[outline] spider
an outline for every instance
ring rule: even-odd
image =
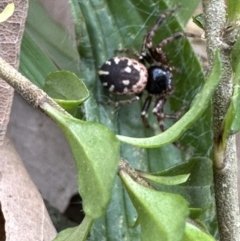
[[[156,32],[167,16],[171,15],[175,12],[177,8],[169,10],[161,14],[153,27],[148,31],[144,37],[140,54],[129,50],[122,50],[117,52],[123,52],[135,56],[139,61],[125,57],[114,57],[106,61],[99,70],[99,77],[104,87],[105,87],[111,92],[118,95],[134,95],[134,97],[128,100],[123,100],[115,103],[116,107],[120,104],[131,103],[134,101],[138,100],[144,90],[148,91],[148,94],[144,102],[142,109],[141,116],[143,123],[146,128],[150,127],[148,122],[147,115],[153,97],[155,97],[155,104],[152,112],[156,117],[161,131],[165,131],[164,118],[177,119],[180,117],[182,110],[178,113],[170,115],[165,114],[163,110],[167,97],[173,93],[172,78],[172,72],[175,68],[169,66],[166,54],[163,52],[162,47],[175,40],[184,37],[197,37],[193,34],[184,32],[178,32],[162,40],[157,46],[153,46],[152,40]]]

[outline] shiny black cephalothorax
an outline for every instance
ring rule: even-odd
[[[139,99],[139,97],[144,90],[148,91],[148,95],[144,103],[141,114],[143,122],[146,127],[149,127],[147,117],[147,113],[153,97],[156,99],[153,111],[154,115],[156,115],[161,130],[164,131],[164,118],[174,118],[174,115],[167,115],[162,111],[167,98],[173,92],[172,83],[172,68],[169,66],[167,57],[161,48],[165,45],[175,40],[185,36],[190,37],[196,37],[194,34],[179,32],[163,40],[157,45],[153,47],[152,40],[159,27],[167,16],[173,14],[177,9],[173,9],[161,14],[156,23],[147,33],[144,37],[142,47],[140,54],[129,50],[123,50],[118,52],[130,54],[138,58],[138,60],[122,57],[114,57],[105,62],[99,70],[99,77],[104,87],[114,94],[123,95],[136,95],[131,99],[117,102],[116,105],[132,102]]]
[[[149,94],[159,95],[163,95],[170,94],[172,90],[172,77],[171,73],[158,66],[150,66],[148,69],[148,79],[146,87],[146,91],[147,90]]]

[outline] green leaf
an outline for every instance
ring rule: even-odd
[[[20,62],[20,72],[24,75],[40,88],[43,88],[46,76],[52,72],[56,72],[59,68],[73,71],[76,75],[80,76],[79,66],[80,62],[79,56],[75,44],[67,31],[54,22],[41,5],[34,0],[30,0],[29,3],[29,9],[23,38],[21,47]]]
[[[199,15],[195,16],[192,18],[194,23],[198,26],[203,29],[205,29],[205,18],[203,13],[200,13],[202,14],[197,14]]]
[[[237,133],[240,129],[240,106],[239,108],[240,101],[239,90],[239,86],[238,84],[234,86],[233,96],[231,98],[231,102],[227,112],[224,118],[224,120],[222,126],[223,131],[222,142],[224,148],[225,146],[226,140],[229,135],[229,134],[233,134]]]
[[[191,174],[185,174],[173,176],[159,176],[153,175],[146,173],[141,172],[140,175],[145,178],[149,180],[153,181],[160,184],[167,185],[177,185],[186,182],[190,175]]]
[[[201,214],[198,218],[206,224],[209,230],[211,228],[210,217],[213,218],[215,213],[214,200],[212,191],[213,187],[213,181],[212,162],[210,159],[201,157],[192,158],[186,162],[177,165],[161,172],[157,175],[165,176],[169,176],[180,175],[186,173],[190,173],[190,176],[186,182],[180,185],[176,186],[170,186],[162,185],[151,182],[151,183],[157,190],[162,191],[179,194],[183,196],[189,203],[191,208],[197,208],[202,210]]]
[[[29,8],[28,15],[25,28],[25,32],[30,36],[35,43],[43,52],[47,54],[50,59],[51,59],[58,69],[63,69],[71,71],[75,73],[76,75],[81,76],[79,69],[80,63],[79,55],[76,47],[76,43],[72,39],[68,31],[58,24],[53,21],[51,17],[42,6],[41,4],[34,0],[30,0],[29,3]],[[26,50],[25,54],[28,54]]]
[[[30,36],[27,32],[24,32],[23,38],[21,46],[20,63],[20,72],[40,88],[43,88],[46,76],[50,73],[58,70],[54,63],[52,61],[46,53],[42,51],[42,50]]]
[[[167,144],[171,143],[178,139],[186,130],[202,116],[205,110],[206,110],[210,103],[211,98],[221,78],[221,67],[220,56],[218,52],[216,52],[213,67],[210,74],[207,79],[200,93],[198,93],[194,100],[190,109],[180,120],[167,130],[165,132],[153,137],[145,138],[135,138],[118,135],[117,137],[122,141],[135,146],[147,148],[153,148],[160,147]]]
[[[210,235],[206,233],[194,225],[188,222],[187,222],[186,226],[186,230],[183,238],[182,241],[215,241],[215,239]]]
[[[100,124],[81,121],[70,116],[64,115],[47,104],[44,107],[45,112],[58,124],[69,142],[76,164],[78,172],[78,186],[79,192],[83,200],[83,209],[86,215],[94,219],[96,219],[103,215],[111,197],[111,193],[119,161],[120,161],[119,150],[119,142],[111,131],[107,128]]]
[[[190,208],[190,212],[189,216],[192,220],[196,220],[198,218],[200,218],[198,217],[202,214],[202,210],[199,208]]]
[[[183,163],[177,165],[158,173],[158,175],[165,176],[176,175],[180,175],[184,173],[190,173],[190,176],[187,181],[183,183],[179,186],[170,186],[155,184],[153,183],[154,187],[160,190],[162,190],[182,194],[189,202],[191,207],[195,207],[205,209],[212,201],[211,187],[213,184],[212,161],[210,159],[201,157],[194,157]]]
[[[233,76],[233,80],[234,88],[233,95],[231,99],[231,102],[226,115],[224,119],[222,127],[223,129],[223,133],[222,142],[225,143],[225,141],[229,134],[233,134],[237,133],[240,129],[240,97],[239,93],[240,75],[240,59],[239,55],[240,47],[240,38],[238,38],[231,52],[231,64],[234,72]]]
[[[233,95],[231,99],[231,103],[228,111],[227,114],[228,115],[229,114],[230,119],[231,126],[230,129],[231,130],[230,134],[234,134],[240,131],[240,104],[239,85],[235,85]],[[227,132],[225,133],[224,131],[224,135],[226,139]],[[229,116],[225,117],[228,118],[228,117]],[[225,128],[228,129],[230,128]]]
[[[66,229],[60,232],[57,236],[53,241],[85,241],[86,239],[93,222],[93,218],[89,217],[86,215],[80,225],[76,227]]]
[[[239,77],[240,69],[240,65],[239,61],[240,59],[239,55],[240,47],[240,37],[238,37],[235,44],[234,44],[233,48],[231,52],[231,63],[233,70],[234,74],[233,78],[234,76],[233,83],[235,84],[239,84],[240,82],[240,75]]]
[[[177,241],[182,239],[184,233],[185,225],[185,220],[188,214],[188,205],[186,201],[179,195],[156,191],[152,189],[147,188],[135,182],[124,172],[119,172],[122,179],[130,197],[137,211],[138,215],[139,222],[141,226],[141,240],[144,241],[154,240],[163,241]]]
[[[228,0],[226,1],[227,9],[226,7],[227,13],[227,17],[229,22],[235,21],[239,21],[240,17],[240,0]]]
[[[66,109],[71,109],[79,105],[85,101],[89,96],[89,93],[85,86],[85,85],[74,73],[67,71],[60,71],[49,74],[46,78],[45,84],[43,89],[50,97],[54,98],[57,103],[61,106]]]

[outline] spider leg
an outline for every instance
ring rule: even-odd
[[[116,101],[109,100],[105,102],[102,101],[98,102],[104,105],[106,105],[118,107],[122,105],[129,104],[130,104],[138,100],[139,100],[139,96],[134,96],[133,98],[125,100],[121,100],[114,102]]]
[[[148,64],[153,64],[154,62],[151,56],[148,54],[145,55],[144,58],[136,51],[131,50],[127,49],[124,49],[120,50],[115,50],[116,55],[118,53],[122,54],[120,53],[125,53],[129,56],[131,56],[139,60],[140,63],[145,64],[145,62],[150,63]]]
[[[165,114],[163,108],[166,101],[166,99],[159,98],[156,100],[156,104],[153,110],[153,114],[156,115],[156,116],[158,120],[159,126],[162,131],[165,131],[164,120],[165,119],[170,119],[177,120],[181,117],[184,112],[186,108],[186,106],[181,107],[179,111],[173,114]]]
[[[173,114],[165,114],[165,118],[176,120],[177,120],[181,117],[184,112],[186,108],[186,106],[182,106],[179,111]]]
[[[134,57],[138,59],[140,58],[140,54],[136,51],[131,50],[127,49],[123,49],[119,50],[115,50],[115,53],[125,53],[130,56]]]
[[[144,57],[140,55],[139,60],[140,63],[145,64],[146,62],[151,65],[152,64],[154,63],[154,60],[150,54],[146,53],[146,55]]]
[[[159,27],[165,19],[168,16],[173,14],[179,7],[177,7],[175,8],[167,11],[161,14],[154,26],[150,29],[144,37],[142,46],[141,50],[141,54],[140,59],[145,57],[147,52],[147,49],[149,49],[153,47],[152,44],[152,40],[155,34]]]
[[[170,36],[171,37],[166,38],[159,43],[156,47],[157,48],[153,48],[149,49],[149,51],[151,55],[154,60],[161,63],[166,69],[175,70],[175,68],[174,67],[170,67],[168,63],[168,59],[166,55],[162,49],[162,47],[174,41],[183,37],[200,38],[200,36],[191,33],[181,32],[177,32]]]
[[[152,95],[148,95],[146,99],[142,108],[141,116],[143,124],[144,124],[145,128],[150,128],[150,127],[147,117],[147,113],[151,103],[152,99]]]
[[[156,101],[156,102],[155,106],[153,110],[153,114],[157,117],[158,123],[161,130],[163,132],[165,131],[165,127],[164,123],[165,115],[163,111],[163,108],[166,101],[166,98],[158,98]]]
[[[165,118],[176,119],[174,120],[179,119],[183,111],[184,108],[185,110],[185,107],[180,109],[180,111],[175,114],[170,115],[166,114],[164,114],[163,109],[164,105],[166,101],[166,99],[158,98],[156,102],[156,104],[153,110],[153,112],[156,116],[159,124],[159,126],[162,132],[166,131],[165,130],[164,120]],[[181,143],[175,141],[175,142],[171,143],[179,149],[183,151],[187,150],[180,144]]]
[[[199,38],[201,37],[195,34],[184,32],[178,32],[176,33],[175,33],[169,37],[167,38],[166,38],[159,43],[156,48],[156,49],[158,53],[158,49],[160,49],[160,52],[162,52],[161,48],[166,45],[169,44],[169,43],[174,41],[183,37]]]

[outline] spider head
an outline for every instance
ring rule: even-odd
[[[167,70],[160,66],[155,65],[148,67],[148,81],[146,86],[146,90],[151,94],[158,95],[164,95],[172,93],[172,76],[171,72]]]

